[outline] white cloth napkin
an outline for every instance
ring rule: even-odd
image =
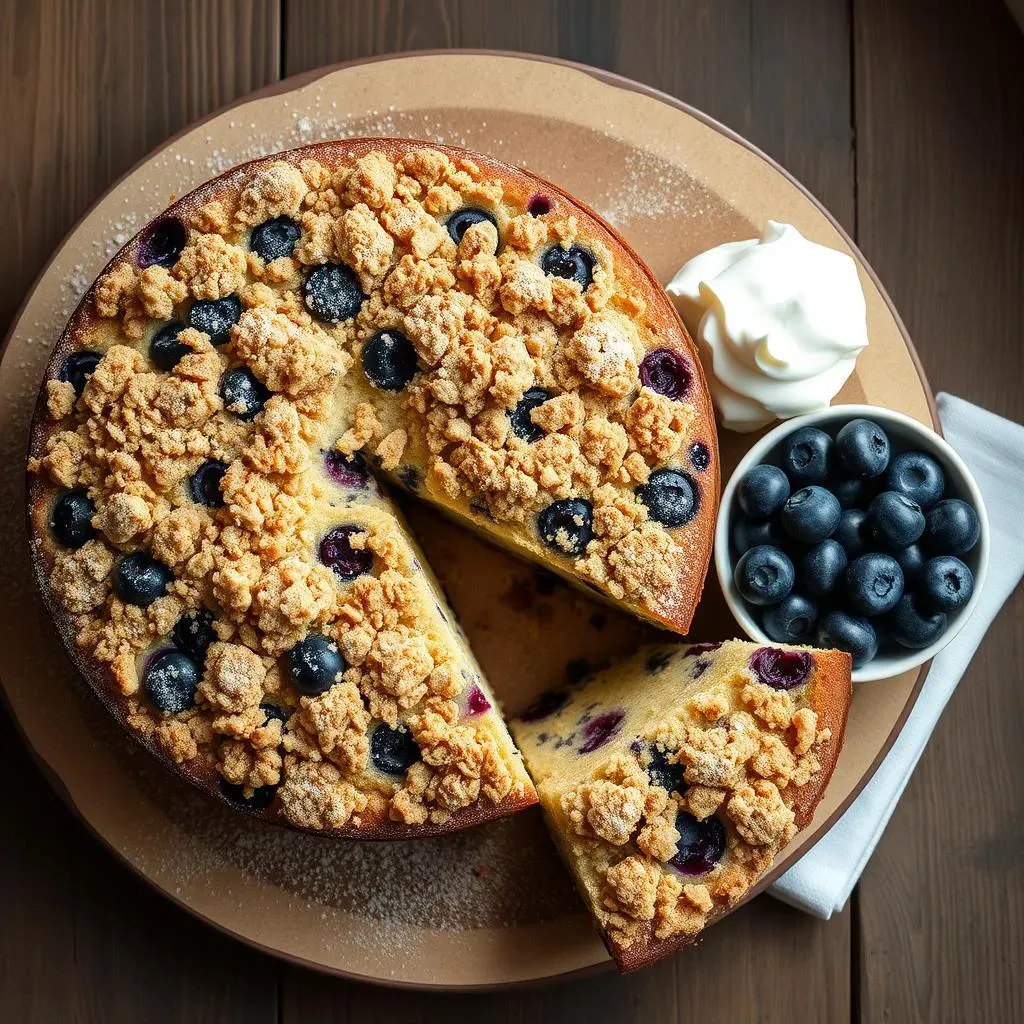
[[[983,592],[975,611],[954,640],[935,657],[917,701],[897,739],[873,778],[829,832],[768,890],[775,897],[824,920],[842,910],[876,846],[943,711],[994,618],[1024,575],[1024,534],[1021,529],[1021,504],[1024,493],[1024,427],[943,392],[937,396],[938,413],[945,437],[974,474],[987,506],[991,535],[990,560]]]

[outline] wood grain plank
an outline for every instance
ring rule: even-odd
[[[883,0],[855,0],[855,15],[860,242],[902,313],[936,390],[947,389],[1019,421],[1024,419],[1024,171],[1024,38],[998,0],[965,4],[887,3]],[[860,1018],[865,1021],[1015,1021],[1024,1019],[1024,887],[1020,860],[1024,791],[1019,752],[1024,723],[1024,701],[1016,669],[1024,652],[1024,595],[1018,590],[987,636],[947,710],[860,885]]]

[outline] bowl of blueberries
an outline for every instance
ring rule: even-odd
[[[843,649],[852,655],[854,682],[890,678],[926,662],[956,635],[976,606],[987,570],[989,525],[978,486],[957,453],[935,432],[903,414],[868,405],[844,405],[787,420],[758,440],[742,459],[723,491],[715,537],[715,565],[727,603],[746,634],[755,640]]]

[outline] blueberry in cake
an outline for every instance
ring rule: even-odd
[[[204,788],[255,813],[300,827],[370,837],[426,835],[472,824],[531,804],[536,796],[493,699],[441,592],[382,485],[390,482],[432,502],[484,535],[657,623],[686,632],[706,573],[718,495],[717,448],[708,394],[689,338],[656,281],[622,240],[575,200],[528,173],[461,151],[379,138],[317,145],[239,167],[173,204],[117,255],[75,312],[54,353],[33,423],[29,467],[29,510],[35,563],[45,598],[77,664],[106,703],[146,746]]]
[[[778,853],[810,819],[831,775],[841,746],[851,692],[851,658],[841,651],[772,646],[733,640],[724,643],[646,647],[629,659],[568,690],[549,694],[510,725],[532,775],[553,836],[621,971],[637,969],[694,940],[704,928],[744,898]]]

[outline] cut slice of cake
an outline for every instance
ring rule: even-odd
[[[830,778],[841,747],[851,692],[849,656],[842,652],[771,646],[733,640],[724,643],[651,647],[568,690],[550,693],[510,725],[534,781],[556,842],[598,924],[605,942],[622,972],[637,969],[694,940],[706,926],[741,901],[779,852],[810,819]]]

